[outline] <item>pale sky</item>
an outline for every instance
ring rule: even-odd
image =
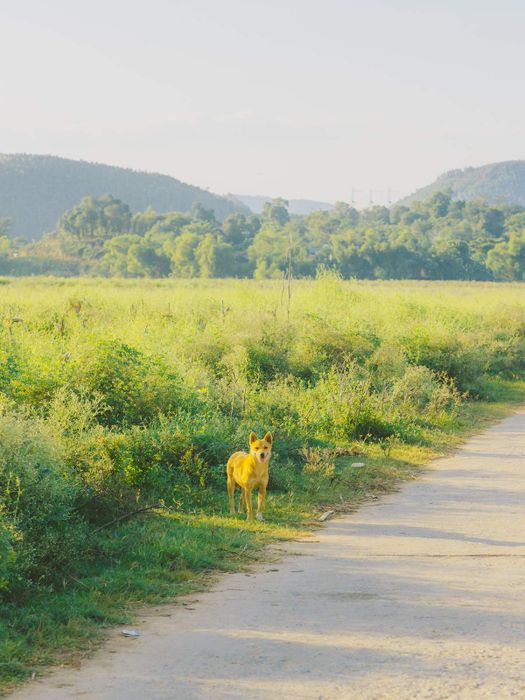
[[[429,182],[446,169],[525,157],[525,2],[521,0],[241,0],[0,0],[0,152],[45,153],[166,173],[213,191],[350,201],[353,189],[357,204],[367,204],[371,189],[374,201],[384,201],[389,187],[393,199]]]

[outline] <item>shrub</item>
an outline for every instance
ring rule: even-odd
[[[404,337],[401,341],[410,362],[416,365],[423,365],[436,372],[446,374],[449,378],[454,379],[457,386],[461,391],[472,391],[476,393],[480,387],[480,383],[486,370],[488,358],[486,348],[475,338],[468,340],[458,334],[442,334],[425,329],[418,329],[410,335]]]
[[[358,438],[380,439],[395,433],[395,427],[391,420],[391,411],[381,395],[375,392],[369,371],[350,361],[344,368],[330,372],[317,383],[310,396],[308,409],[313,420],[318,422],[318,436],[342,440],[346,442]]]
[[[14,400],[19,404],[23,404],[34,407],[43,407],[60,384],[60,363],[54,358],[33,357],[29,349],[23,349],[14,344],[9,350],[0,351],[0,391]]]
[[[177,502],[180,496],[190,490],[215,484],[219,471],[221,483],[223,478],[223,468],[230,450],[231,441],[225,442],[210,429],[208,434],[200,431],[196,424],[192,430],[184,420],[175,417],[169,418],[162,416],[147,426],[134,426],[118,431],[101,426],[80,435],[77,439],[68,442],[67,463],[73,467],[84,485],[83,497],[89,504],[86,514],[94,521],[105,520],[111,512],[127,510],[138,502],[162,500],[169,504]]]
[[[126,426],[146,423],[162,413],[167,413],[192,404],[196,400],[189,391],[184,389],[176,377],[160,361],[150,357],[122,342],[113,340],[99,342],[93,361],[89,364],[81,377],[81,386],[92,400],[103,399],[105,406],[98,419],[101,424],[111,426]]]
[[[405,355],[399,346],[390,344],[381,344],[368,359],[367,363],[367,367],[370,371],[375,388],[379,390],[387,383],[392,383],[406,372],[407,362]]]
[[[516,333],[512,334],[500,333],[488,343],[487,348],[488,359],[487,364],[487,371],[493,375],[499,375],[511,379],[517,378],[525,372],[525,338],[521,335]]]
[[[404,374],[395,381],[392,388],[391,401],[396,407],[398,413],[416,416],[426,415],[431,416],[446,410],[454,411],[460,401],[460,396],[453,382],[445,377],[439,377],[436,373],[424,366],[412,366],[407,368]]]
[[[3,520],[3,533],[4,561],[7,541],[8,550],[7,561],[12,561],[7,578],[7,585],[10,590],[26,587],[37,582],[53,582],[78,559],[86,536],[85,526],[75,513],[76,500],[79,492],[78,482],[67,471],[50,438],[37,422],[15,417],[0,416],[0,514]],[[16,558],[8,554],[13,551]]]
[[[147,427],[134,426],[128,430],[114,455],[117,470],[122,474],[126,483],[135,488],[148,494],[155,495],[168,500],[174,491],[188,484],[202,487],[208,484],[209,466],[192,442],[191,436],[181,431],[175,423],[161,420]]]
[[[289,359],[289,345],[290,339],[286,334],[273,329],[272,332],[263,331],[261,338],[251,339],[246,343],[246,374],[248,379],[263,384],[274,379],[278,376],[288,374],[290,370]]]

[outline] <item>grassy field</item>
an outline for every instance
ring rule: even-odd
[[[266,543],[296,536],[318,511],[334,503],[345,509],[372,494],[391,489],[399,479],[415,477],[418,467],[525,398],[525,284],[344,282],[328,274],[315,281],[294,282],[291,287],[270,281],[167,281],[21,278],[0,280],[0,680],[5,686],[76,650],[88,648],[110,624],[127,621],[130,609],[143,602],[154,602],[206,585],[211,571],[235,569],[259,557]],[[227,515],[224,468],[229,453],[245,447],[249,431],[272,431],[276,437],[265,523],[252,524]],[[365,461],[365,468],[352,468],[354,461]]]

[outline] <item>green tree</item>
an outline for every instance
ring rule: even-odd
[[[224,221],[221,228],[224,240],[228,243],[235,247],[241,248],[245,248],[249,245],[260,228],[260,221],[255,215],[247,216],[240,213],[229,214]]]
[[[170,259],[171,274],[175,277],[188,278],[197,277],[199,273],[199,264],[196,258],[196,251],[201,239],[197,233],[189,231],[185,231],[175,238],[165,243],[163,248],[165,253]]]
[[[451,197],[450,193],[446,192],[436,192],[430,199],[428,203],[429,209],[433,217],[440,218],[444,217],[448,214],[451,202]]]
[[[366,224],[386,224],[390,223],[390,211],[386,206],[377,205],[365,210],[361,213],[360,218],[361,221]]]
[[[199,267],[199,276],[205,278],[218,278],[231,276],[235,276],[235,259],[233,247],[229,244],[223,241],[211,234],[207,234],[200,242],[195,250],[195,258]]]
[[[129,233],[114,237],[104,243],[103,250],[103,254],[100,259],[95,265],[94,270],[102,274],[107,274],[111,276],[129,276],[128,263],[128,253],[132,245],[139,245],[142,239],[139,235]]]
[[[104,195],[98,198],[90,197],[83,198],[80,203],[63,214],[60,218],[58,224],[59,232],[71,237],[88,241],[102,241],[130,230],[131,224],[131,213],[129,207],[119,200],[114,198],[110,195]]]
[[[248,257],[254,266],[254,277],[259,278],[272,277],[277,278],[281,277],[288,264],[290,244],[289,238],[282,228],[278,225],[265,223],[255,237],[248,251]]]
[[[162,253],[151,243],[142,240],[141,242],[132,244],[128,250],[127,259],[127,269],[130,274],[141,277],[151,277],[156,278],[168,276],[170,271],[170,261],[169,257]]]
[[[484,265],[477,261],[472,257],[468,242],[451,238],[442,238],[436,240],[432,246],[431,253],[433,261],[434,277],[441,279],[486,279],[490,276]]]
[[[263,206],[261,217],[262,222],[270,224],[275,224],[279,226],[284,226],[290,219],[288,210],[289,202],[281,198],[275,198],[269,202],[265,202]]]
[[[200,222],[204,222],[210,224],[215,228],[218,224],[217,219],[216,221],[214,210],[210,208],[206,208],[199,203],[195,203],[192,207],[192,217],[193,221]]]
[[[171,237],[174,235],[178,235],[183,231],[185,227],[191,224],[192,220],[191,216],[189,214],[182,212],[168,212],[162,215],[158,222],[154,224],[148,232],[149,236],[157,240],[161,241]]]
[[[139,212],[133,215],[131,225],[131,231],[141,236],[143,236],[150,231],[153,227],[164,219],[166,215],[157,213],[155,210],[150,207],[143,212]]]
[[[330,217],[338,222],[338,226],[353,227],[359,223],[359,213],[355,208],[351,207],[345,202],[338,201],[334,205],[330,213]]]
[[[510,235],[509,240],[497,244],[487,255],[487,265],[493,273],[495,278],[499,280],[513,280],[520,281],[525,280],[525,230],[518,232],[514,232]]]
[[[503,234],[505,225],[505,216],[503,211],[496,208],[490,208],[483,214],[483,222],[482,226],[485,232],[490,236],[498,238]]]

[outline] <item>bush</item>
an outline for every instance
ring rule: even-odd
[[[81,376],[81,386],[92,400],[103,400],[106,409],[100,413],[98,420],[101,424],[111,426],[126,426],[144,424],[162,413],[169,413],[183,407],[188,407],[196,400],[187,389],[183,388],[176,376],[159,361],[150,357],[122,342],[113,340],[99,342],[93,361],[87,367]]]
[[[347,442],[357,438],[381,439],[396,432],[391,420],[392,414],[389,406],[385,405],[385,397],[375,391],[370,373],[352,361],[341,369],[329,372],[316,386],[311,393],[310,400],[305,407],[312,422],[318,422],[318,437],[326,437]]]
[[[419,329],[401,340],[410,363],[417,365],[423,365],[437,373],[443,373],[453,380],[461,391],[471,391],[475,393],[480,389],[482,379],[486,371],[488,360],[487,349],[476,338],[468,339],[457,334],[451,335],[435,333],[431,334],[430,330],[424,329]]]
[[[117,470],[123,477],[127,484],[144,493],[170,500],[175,492],[189,486],[207,486],[210,474],[209,465],[192,442],[191,436],[181,431],[175,422],[161,420],[147,427],[134,426],[124,433],[118,449],[113,455]]]
[[[278,376],[288,374],[290,370],[289,359],[289,343],[290,339],[286,333],[281,333],[274,329],[272,332],[264,331],[261,337],[247,342],[246,347],[246,375],[248,379],[258,383],[263,384],[274,379]]]
[[[79,484],[67,470],[48,435],[37,422],[23,418],[0,416],[0,513],[2,517],[3,572],[2,577],[7,588],[12,591],[37,583],[53,583],[79,558],[86,536],[86,527],[74,511],[79,490]]]
[[[181,493],[214,484],[219,471],[222,483],[225,462],[230,454],[233,436],[225,419],[210,412],[197,415],[183,412],[170,416],[160,415],[146,426],[133,425],[119,430],[97,424],[96,419],[100,406],[73,394],[68,402],[68,392],[63,392],[56,396],[48,421],[66,464],[82,485],[82,500],[87,506],[84,512],[92,522],[106,521],[111,513],[128,510],[138,502],[162,500],[169,504],[177,503]]]
[[[460,403],[461,397],[455,386],[454,382],[450,380],[445,376],[439,377],[436,373],[424,366],[409,366],[401,377],[396,380],[392,388],[391,401],[396,407],[397,412],[402,415],[423,416],[432,417],[444,411],[454,412]]]
[[[493,375],[499,375],[509,379],[515,379],[520,377],[525,371],[525,338],[521,335],[516,333],[512,334],[501,333],[489,342],[487,348],[488,359],[487,366],[487,371]]]

